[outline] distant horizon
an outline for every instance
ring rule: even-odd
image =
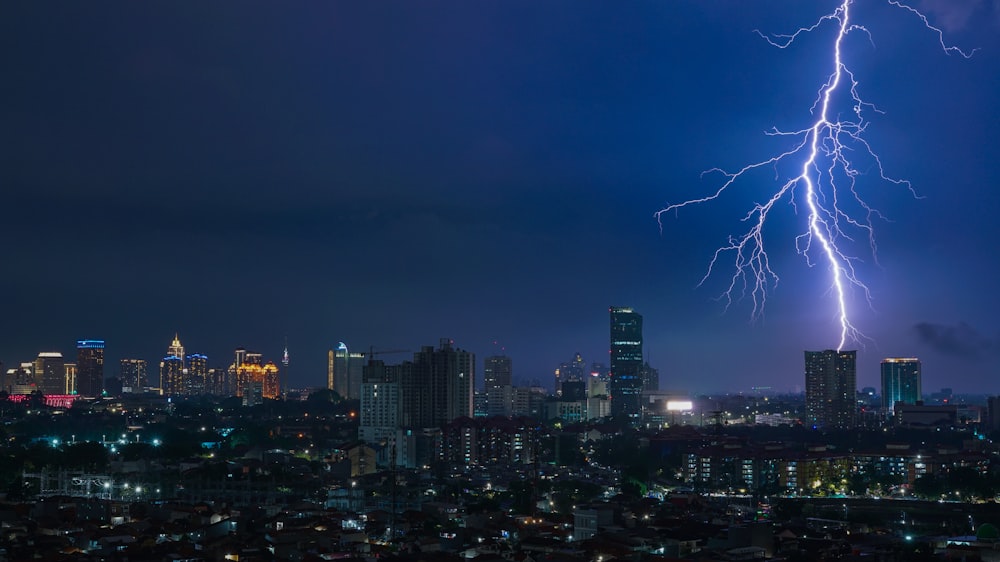
[[[564,360],[551,366],[545,379],[518,374],[516,358],[506,351],[498,352],[494,350],[482,354],[463,346],[453,338],[447,338],[453,341],[457,348],[472,352],[476,357],[477,380],[476,389],[480,389],[482,381],[482,368],[485,358],[494,355],[504,355],[511,357],[514,371],[513,380],[522,383],[514,386],[539,386],[554,392],[555,370],[562,363],[570,361],[576,353],[580,353],[588,368],[595,363],[602,363],[607,366],[606,362],[588,360],[587,355],[577,351],[569,353]],[[752,394],[753,387],[769,387],[774,394],[800,394],[804,392],[804,361],[802,369],[803,379],[797,384],[783,387],[779,387],[761,379],[743,389],[738,388],[706,390],[702,389],[691,390],[681,387],[663,387],[672,381],[665,380],[662,367],[651,361],[650,365],[660,371],[660,384],[662,390],[691,395],[734,394]],[[290,367],[287,372],[281,361],[285,343],[282,339],[282,349],[276,352],[273,356],[262,352],[253,346],[236,346],[226,355],[230,358],[222,364],[216,364],[211,355],[195,351],[186,343],[181,331],[174,331],[185,349],[185,356],[200,355],[208,356],[209,369],[225,368],[231,365],[236,349],[244,349],[250,352],[261,353],[265,362],[272,362],[277,366],[283,377],[294,372],[296,354],[289,343]],[[166,355],[162,355],[152,360],[132,354],[108,354],[108,348],[114,350],[114,346],[108,346],[107,339],[91,341],[105,341],[105,380],[117,377],[120,361],[126,359],[142,359],[146,361],[148,376],[159,375],[159,363]],[[412,359],[412,354],[419,352],[421,347],[429,346],[437,348],[438,344],[425,344],[418,345],[407,351],[375,347],[376,356],[389,351],[383,358],[387,364],[398,364]],[[34,360],[39,354],[55,352],[61,354],[66,363],[74,363],[76,355],[74,346],[70,353],[51,349],[37,352],[30,359],[9,363],[0,361],[0,365],[6,370]],[[300,384],[306,382],[294,379],[289,383],[283,379],[282,385],[305,388],[325,388],[327,374],[325,368],[314,384]],[[938,389],[953,388],[955,394],[990,396],[991,392],[970,390],[945,386]],[[868,387],[880,390],[880,379],[862,383],[859,373],[858,391]],[[872,367],[877,372],[882,360],[903,357],[903,355],[893,355],[879,358]],[[324,362],[329,351],[335,349],[339,343],[347,343],[340,339],[321,353]],[[366,346],[359,351],[367,357],[371,346]],[[802,350],[797,353],[800,358],[805,351],[822,351],[820,350]],[[861,374],[863,365],[859,359],[858,370]],[[165,351],[170,346],[169,341],[162,347]],[[348,345],[349,350],[354,351],[358,349]],[[537,381],[542,384],[532,385],[531,381]],[[929,396],[934,392],[924,394]]]

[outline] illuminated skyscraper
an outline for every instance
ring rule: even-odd
[[[43,352],[39,354],[34,363],[34,379],[38,389],[45,395],[55,395],[64,394],[66,389],[65,370],[65,364],[62,353],[58,352]]]
[[[177,357],[183,359],[185,356],[185,350],[179,339],[178,333],[175,333],[175,337],[168,348],[167,356],[172,356]]]
[[[105,342],[101,340],[78,340],[77,345],[77,392],[80,396],[91,397],[100,397],[104,390],[104,354]]]
[[[71,395],[77,393],[77,367],[75,363],[64,363],[65,373],[65,390],[62,394]]]
[[[188,394],[185,382],[185,350],[179,339],[179,337],[175,332],[175,336],[168,348],[167,354],[160,363],[160,381],[159,385],[161,394],[171,396]]]
[[[328,388],[335,391],[344,399],[359,399],[365,359],[363,353],[350,352],[347,345],[343,342],[339,342],[337,348],[329,351],[328,362]]]
[[[641,393],[643,389],[642,371],[643,357],[642,316],[628,307],[610,307],[610,380],[609,389],[611,401],[611,412],[613,416],[626,416],[637,419],[641,413]]]
[[[921,361],[916,358],[886,358],[881,361],[881,380],[882,384],[881,395],[882,410],[888,416],[892,416],[896,401],[912,405],[921,399]]]
[[[131,359],[127,358],[120,360],[120,371],[119,378],[122,380],[123,392],[132,393],[143,393],[148,386],[147,361],[143,359]]]
[[[183,385],[185,394],[190,395],[200,395],[205,394],[209,368],[207,356],[200,354],[191,354],[186,356]]]
[[[827,350],[823,351],[805,351],[805,360],[806,421],[810,425],[819,427],[852,428],[856,423],[857,400],[856,375],[856,351],[844,351]]]
[[[184,362],[182,357],[172,355],[168,355],[161,360],[160,365],[160,390],[161,394],[171,396],[183,394],[184,366]]]
[[[234,363],[229,367],[227,379],[223,385],[216,381],[211,384],[218,390],[222,387],[226,387],[237,396],[243,398],[244,405],[252,405],[261,403],[263,399],[275,399],[280,395],[279,378],[279,368],[272,362],[264,363],[262,353],[250,352],[243,348],[237,348]],[[206,378],[208,373],[206,369]]]

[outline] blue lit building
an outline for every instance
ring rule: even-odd
[[[894,411],[895,403],[899,402],[911,405],[915,405],[921,398],[921,361],[916,358],[886,358],[881,361],[881,404],[883,412],[888,416],[892,416]]]
[[[641,413],[641,395],[643,388],[643,357],[642,316],[627,307],[610,307],[610,379],[609,390],[611,401],[611,415],[616,416],[625,416],[637,419]]]

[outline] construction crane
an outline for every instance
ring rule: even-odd
[[[369,363],[370,365],[377,355],[382,355],[405,353],[409,353],[413,351],[410,350],[402,349],[375,349],[374,346],[370,346],[368,357]]]

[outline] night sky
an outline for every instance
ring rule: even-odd
[[[804,230],[803,214],[781,203],[765,236],[772,267],[781,278],[756,322],[746,300],[725,309],[715,299],[733,272],[725,267],[699,287],[714,249],[745,229],[739,218],[775,189],[774,170],[751,178],[724,200],[664,216],[662,233],[653,213],[668,204],[710,193],[720,185],[706,168],[738,168],[786,149],[790,140],[763,136],[764,130],[808,127],[811,105],[830,68],[828,27],[783,50],[770,46],[753,31],[783,33],[809,25],[837,2],[713,0],[611,2],[446,0],[433,2],[224,3],[220,2],[9,2],[0,7],[0,359],[7,367],[53,349],[75,358],[75,339],[106,339],[109,377],[122,357],[146,358],[152,375],[176,331],[189,352],[208,354],[212,367],[229,365],[234,347],[244,346],[278,362],[287,336],[293,386],[324,386],[327,350],[342,340],[354,349],[418,349],[446,337],[481,358],[503,350],[513,358],[515,382],[551,383],[552,369],[579,351],[587,362],[608,360],[608,306],[632,306],[645,317],[645,350],[666,389],[693,392],[803,387],[803,350],[835,348],[839,334],[825,267],[797,256],[793,237]],[[871,113],[866,135],[890,175],[910,180],[919,197],[863,174],[857,189],[888,218],[877,222],[878,262],[859,250],[859,272],[872,290],[872,307],[852,292],[853,321],[871,340],[859,348],[858,386],[877,386],[880,358],[917,355],[924,363],[924,389],[997,393],[1000,335],[997,293],[1000,183],[997,135],[1000,110],[1000,9],[995,2],[941,0],[917,4],[956,46],[981,49],[969,60],[947,53],[913,15],[878,1],[860,2],[853,15],[871,34],[851,33],[844,47],[862,95],[884,113]]]

